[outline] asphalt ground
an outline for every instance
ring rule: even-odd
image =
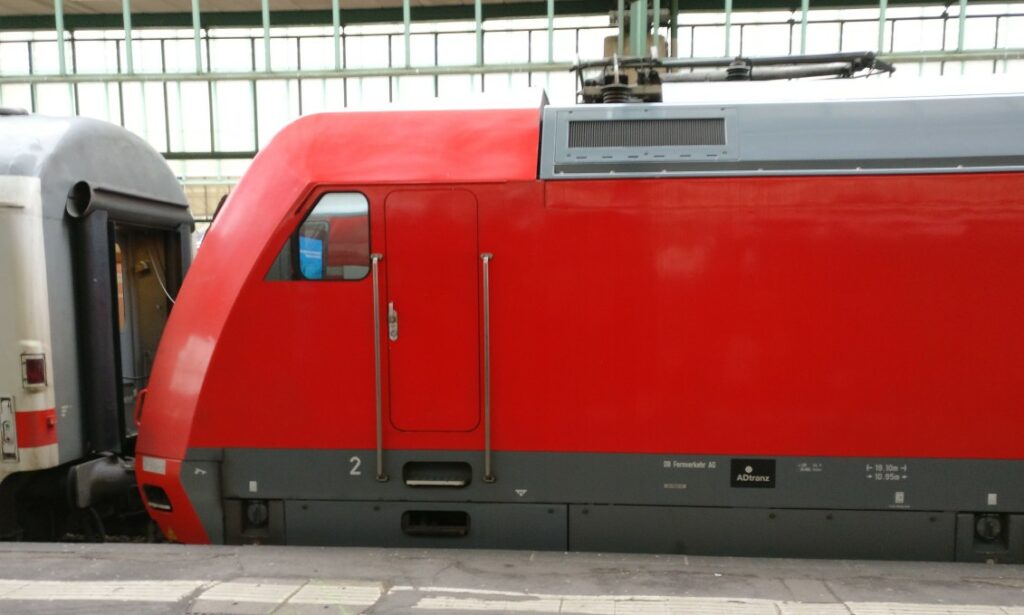
[[[185,546],[165,544],[48,544],[0,543],[0,613],[148,614],[179,613],[226,614],[447,613],[568,613],[584,615],[653,614],[768,615],[1024,615],[1024,566],[938,563],[697,557],[683,556],[505,551],[365,549],[354,548]]]

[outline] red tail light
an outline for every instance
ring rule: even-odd
[[[46,385],[46,378],[45,355],[39,354],[27,355],[29,354],[22,354],[22,374],[24,387]]]

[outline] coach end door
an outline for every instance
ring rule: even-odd
[[[386,250],[383,261],[387,271],[386,291],[380,313],[387,318],[384,325],[389,371],[390,420],[395,428],[407,432],[472,431],[480,421],[479,256],[477,234],[477,203],[473,194],[463,190],[410,190],[391,192],[385,202]]]

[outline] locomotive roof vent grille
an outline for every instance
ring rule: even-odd
[[[587,120],[576,120],[568,122],[568,148],[639,147],[663,147],[724,146],[726,142],[725,118],[680,118],[675,119]]]

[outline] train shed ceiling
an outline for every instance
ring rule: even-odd
[[[63,0],[65,15],[84,14],[122,14],[122,0]],[[0,15],[52,15],[54,11],[54,0],[0,0]],[[131,0],[132,13],[191,13],[191,0]],[[202,0],[200,4],[201,11],[217,13],[225,12],[242,13],[262,10],[259,0]],[[331,0],[269,0],[271,12],[331,10]],[[402,7],[402,0],[342,0],[341,4],[346,9],[360,9]],[[412,7],[473,5],[473,0],[412,0]],[[483,0],[484,4],[519,3],[523,0]],[[543,5],[544,0],[533,0]]]
[[[122,0],[63,0],[66,27],[70,29],[99,28],[119,28],[123,25]],[[134,28],[159,27],[191,27],[191,0],[131,0],[132,24]],[[261,0],[200,0],[201,22],[204,27],[261,26]],[[0,30],[54,29],[54,0],[0,0]],[[323,25],[331,23],[331,0],[269,0],[272,26]],[[402,0],[340,0],[342,23],[402,22]],[[474,0],[411,0],[412,20],[474,19]],[[541,17],[547,14],[547,0],[482,0],[484,18]],[[616,8],[618,0],[555,0],[555,15],[607,14]],[[801,10],[801,0],[732,0],[732,10]],[[681,11],[723,11],[724,0],[678,0]],[[812,8],[878,7],[878,0],[815,0]],[[954,0],[889,0],[888,5],[952,4]],[[662,0],[662,6],[668,8],[671,0]],[[997,2],[1001,0],[972,0],[972,2]]]
[[[70,29],[119,28],[123,25],[122,0],[63,0],[66,27]],[[191,0],[131,0],[132,28],[161,27],[192,27]],[[262,22],[261,0],[200,0],[201,23],[205,27],[261,26]],[[0,0],[0,30],[51,29],[55,27],[53,0]],[[326,25],[331,23],[331,0],[269,0],[272,26]],[[340,0],[342,23],[402,22],[402,0]],[[474,19],[474,0],[411,0],[412,19],[417,21]],[[484,18],[492,18],[546,16],[547,0],[482,0]],[[556,15],[606,14],[615,8],[617,0],[555,0]],[[718,6],[719,0],[697,0]],[[740,2],[762,2],[766,0],[736,0]],[[799,5],[799,0],[767,0],[793,2]]]

